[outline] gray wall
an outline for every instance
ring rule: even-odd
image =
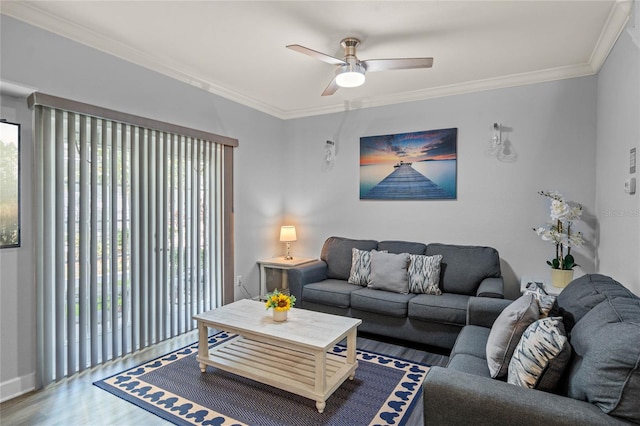
[[[596,76],[580,78],[448,97],[336,114],[290,120],[286,124],[288,162],[292,176],[285,207],[289,222],[298,224],[300,237],[295,249],[309,255],[318,255],[324,239],[331,235],[377,239],[403,239],[412,241],[488,245],[496,248],[500,253],[509,296],[518,295],[520,278],[525,275],[549,280],[549,270],[545,262],[554,255],[554,246],[539,239],[531,229],[535,226],[543,226],[548,219],[548,201],[536,193],[541,190],[558,190],[569,199],[584,204],[589,219],[578,226],[592,244],[578,251],[577,259],[582,268],[577,274],[594,271],[594,235],[596,119]],[[458,127],[458,198],[454,201],[359,201],[359,137],[364,136],[446,128]],[[486,154],[494,122],[500,122],[510,130],[504,134],[517,158],[511,162],[504,162]],[[322,171],[323,146],[327,138],[337,141],[337,155],[334,169]]]
[[[640,162],[640,80],[640,46],[633,42],[630,31],[623,31],[598,76],[597,134],[596,203],[599,222],[598,271],[614,277],[640,295]],[[636,177],[637,191],[635,195],[624,194],[624,181],[631,177]],[[636,174],[629,174],[629,152],[632,147],[636,147]],[[634,22],[639,26],[635,28],[637,39],[636,43],[640,43],[640,19],[636,17],[629,20],[628,29],[632,28]],[[635,14],[640,9],[636,3]]]

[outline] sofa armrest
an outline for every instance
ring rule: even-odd
[[[476,295],[478,297],[483,297],[496,298],[500,299],[504,298],[504,282],[502,277],[497,278],[485,278],[480,284],[477,290]]]
[[[288,284],[290,293],[296,297],[296,299],[302,302],[302,290],[303,286],[310,283],[322,281],[327,279],[327,265],[323,260],[318,260],[288,270]]]
[[[467,325],[473,325],[491,328],[493,324],[502,311],[512,302],[512,300],[488,298],[470,297],[467,306]]]
[[[606,414],[593,404],[554,394],[512,385],[501,381],[439,367],[432,367],[427,374],[423,387],[424,417],[424,425],[465,424],[500,426],[523,425],[604,425],[613,424],[622,425],[626,423]]]

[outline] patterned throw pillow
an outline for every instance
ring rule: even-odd
[[[547,317],[534,322],[525,330],[509,364],[508,375],[508,383],[524,387],[546,391],[554,391],[562,375],[570,360],[572,350],[565,333],[561,317]]]
[[[523,294],[533,294],[537,301],[538,301],[539,307],[540,318],[544,318],[557,315],[559,312],[559,308],[556,302],[556,296],[550,295],[542,288],[531,284],[535,284],[530,282]]]
[[[348,279],[348,283],[364,286],[368,286],[371,270],[371,252],[375,252],[377,250],[368,251],[352,248],[352,261],[350,275]]]
[[[440,277],[440,266],[442,259],[442,255],[435,255],[431,256],[410,254],[410,263],[408,268],[409,284],[409,293],[420,293],[436,295],[441,295],[442,293],[438,286]]]

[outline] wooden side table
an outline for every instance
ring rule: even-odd
[[[266,272],[267,268],[283,270],[282,276],[281,290],[288,290],[288,275],[287,270],[315,261],[318,259],[311,258],[295,257],[289,261],[283,257],[277,257],[258,261],[257,260],[260,270],[260,298],[262,301],[267,293]]]

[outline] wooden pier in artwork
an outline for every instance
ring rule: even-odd
[[[389,175],[360,198],[363,199],[404,199],[408,200],[429,199],[450,199],[454,198],[452,195],[422,174],[416,170],[409,164],[400,164],[400,165]]]

